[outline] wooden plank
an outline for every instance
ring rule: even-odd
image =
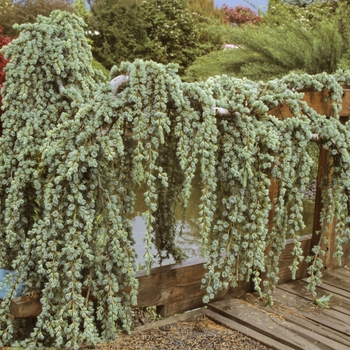
[[[339,332],[328,328],[316,322],[306,318],[287,307],[282,306],[284,305],[279,306],[275,304],[270,310],[284,319],[288,321],[298,325],[308,330],[311,334],[315,333],[320,334],[331,341],[326,340],[327,345],[338,349],[339,345],[334,344],[334,342],[339,343],[346,347],[346,348],[350,348],[350,337]],[[267,309],[266,307],[261,305],[256,297],[251,294],[246,294],[243,298],[244,301],[257,305],[261,308]]]
[[[349,301],[350,303],[350,293],[337,288],[337,287],[332,286],[325,283],[322,283],[322,284],[316,287],[316,291],[321,294],[323,294],[327,292],[332,294],[342,301]],[[307,291],[306,287],[308,283],[307,284],[307,279],[304,279],[296,281],[290,282],[287,284],[300,284],[300,288],[302,288],[306,291]],[[283,287],[282,284],[281,286],[277,286],[279,287]]]
[[[313,255],[312,248],[317,245],[320,245],[325,252],[325,256],[323,258],[323,263],[326,269],[332,270],[337,264],[337,260],[333,257],[336,250],[335,239],[336,231],[335,233],[336,220],[334,219],[330,222],[324,223],[325,227],[321,227],[321,214],[323,210],[322,191],[322,186],[327,186],[329,189],[332,185],[333,167],[333,159],[330,155],[329,151],[324,149],[322,146],[320,149],[318,171],[316,182],[316,191],[314,215],[314,219],[311,243],[310,248],[310,254]],[[322,234],[327,240],[327,244],[319,241]]]
[[[176,264],[153,268],[148,276],[145,271],[139,271],[136,276],[139,282],[137,305],[138,307],[157,306],[158,312],[163,316],[169,316],[189,310],[204,306],[202,299],[206,291],[201,288],[201,281],[206,271],[204,264],[206,260],[201,258],[186,261],[180,264]],[[281,255],[279,263],[279,283],[283,283],[292,279],[289,267],[292,263],[294,256],[292,255],[293,243],[290,239]],[[34,307],[35,300],[24,297],[12,301],[13,316],[18,317],[29,317],[28,311],[23,311],[27,302],[30,308],[39,308],[39,300],[36,301],[37,305]],[[309,250],[311,235],[301,237],[302,248],[306,255]],[[241,282],[236,290],[249,292],[253,290],[251,282]],[[301,278],[305,277],[306,273],[306,263],[302,262],[296,277]],[[217,295],[215,300],[222,300],[229,290],[224,290]]]
[[[322,278],[322,282],[323,282],[330,285],[347,292],[350,292],[350,279],[347,279],[340,276],[336,273],[331,271],[327,271],[327,272]]]
[[[332,106],[332,102],[329,97],[329,92],[326,90],[320,92],[314,91],[305,91],[302,100],[306,102],[310,107],[314,109],[317,113],[328,116],[332,116],[334,114]],[[349,117],[350,113],[349,109],[350,103],[350,89],[343,88],[342,104],[342,108],[340,112],[339,111],[339,116],[344,117]],[[274,115],[279,118],[290,118],[292,115],[289,109],[286,105],[282,104],[267,112],[272,115]]]
[[[275,304],[278,306],[288,308],[292,311],[305,317],[311,320],[337,331],[342,333],[349,337],[350,334],[350,316],[334,310],[330,309],[321,308],[317,306],[312,302],[293,294],[283,291],[279,289],[276,289],[274,295]]]
[[[205,289],[201,288],[201,282],[207,269],[204,268],[205,258],[190,259],[180,264],[175,264],[152,268],[148,276],[145,271],[138,271],[136,275],[139,282],[137,305],[139,307],[157,306],[157,310],[161,316],[169,316],[204,306],[202,299],[205,294]],[[291,280],[291,275],[289,267],[292,263],[294,257],[291,253],[293,248],[293,243],[290,239],[281,255],[280,264],[280,283]],[[25,297],[13,299],[11,303],[14,317],[26,317],[31,316],[28,310],[24,311],[26,302],[31,310],[40,307],[40,301]],[[240,282],[236,289],[240,291],[251,292],[253,289],[251,282]],[[303,251],[308,251],[308,247],[310,240],[310,236],[305,236],[301,238]],[[217,294],[215,300],[220,300],[224,298],[228,291],[227,289]],[[305,273],[301,269],[297,274],[298,278],[304,277]]]
[[[344,117],[349,117],[350,115],[350,89],[344,88],[343,89],[342,105],[342,109],[339,113],[339,116]]]
[[[11,300],[10,307],[10,312],[14,317],[18,317],[20,318],[36,316],[40,315],[41,311],[42,311],[42,307],[39,299],[35,297],[25,296],[21,296],[23,297],[14,298]]]
[[[350,293],[338,288],[325,282],[323,278],[323,283],[319,286],[317,287],[319,288],[330,293],[335,294],[339,297],[340,296],[344,297],[345,298],[350,299]],[[307,279],[303,279],[302,282],[307,283]]]
[[[313,333],[301,326],[293,323],[274,313],[265,308],[265,310],[239,299],[231,299],[222,301],[215,302],[208,305],[208,309],[218,313],[235,321],[240,323],[244,326],[261,333],[264,335],[295,349],[347,349],[343,345],[320,334]]]
[[[278,288],[282,290],[299,296],[310,301],[313,301],[312,293],[306,289],[306,284],[299,280],[300,281],[295,281],[278,286]],[[341,312],[350,316],[350,300],[340,295],[334,294],[333,295],[330,302],[330,308],[337,311]],[[324,295],[325,291],[316,286],[316,293],[320,296]]]
[[[343,269],[348,270],[346,271],[350,271],[350,266],[347,264],[346,263],[343,267]]]
[[[205,315],[209,318],[218,323],[228,328],[232,329],[252,338],[267,346],[272,349],[281,350],[292,350],[296,348],[291,347],[280,342],[245,326],[240,323],[219,314],[209,309],[205,309]]]
[[[279,262],[279,275],[278,273],[279,279],[278,284],[282,284],[292,280],[292,275],[289,266],[291,266],[293,262],[294,256],[292,253],[294,245],[293,240],[288,240],[285,249],[282,251]],[[311,238],[311,234],[309,235],[305,235],[300,238],[301,245],[301,249],[303,250],[305,258],[309,254]],[[300,262],[298,270],[296,274],[296,279],[301,279],[307,277],[307,268],[308,266],[304,259],[302,262]]]
[[[201,281],[206,271],[203,264],[207,261],[202,258],[188,260],[180,264],[174,264],[160,267],[152,268],[148,276],[145,271],[138,271],[136,275],[139,282],[137,305],[138,307],[157,306],[158,313],[162,316],[168,316],[194,309],[204,306],[202,299],[206,292],[201,286]],[[36,316],[38,311],[41,307],[39,299],[31,298],[25,297],[16,298],[11,301],[11,314],[15,317],[23,317],[34,316],[30,313],[35,311]],[[251,283],[242,282],[238,284],[240,290],[251,291],[252,289]],[[228,290],[223,290],[217,294],[215,300],[220,300],[224,298]],[[26,310],[26,304],[28,304],[28,309]]]
[[[340,278],[346,279],[344,280],[350,279],[350,270],[343,268],[338,268],[332,271],[332,272]],[[327,271],[326,274],[327,276]]]
[[[335,259],[334,270],[336,270],[340,268],[345,268],[343,267],[349,264],[350,264],[350,241],[342,245],[342,250],[343,254],[341,258],[341,265],[339,265],[339,263],[337,259]]]
[[[342,245],[342,247],[343,255],[341,259],[341,266],[343,267],[350,264],[350,241]],[[337,261],[336,268],[338,268],[338,263]]]
[[[206,270],[204,267],[205,259],[201,258],[188,260],[183,263],[164,266],[151,269],[151,272],[148,276],[144,270],[137,273],[137,277],[139,284],[137,306],[141,307],[152,306],[158,306],[158,312],[163,316],[167,316],[204,306],[202,299],[206,293],[205,289],[201,288],[202,278],[204,277]],[[246,291],[252,290],[251,283],[242,282],[238,286]],[[217,294],[215,300],[223,299],[228,290],[225,290]]]

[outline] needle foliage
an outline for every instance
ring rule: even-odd
[[[335,74],[301,75],[294,74],[264,83],[224,76],[211,78],[202,83],[183,83],[177,73],[177,66],[139,60],[112,67],[109,83],[91,67],[92,55],[84,35],[82,19],[68,13],[57,11],[46,17],[39,17],[36,23],[20,25],[20,35],[3,50],[10,61],[6,68],[6,80],[3,90],[3,136],[0,141],[0,266],[16,270],[5,281],[9,289],[0,309],[0,346],[12,345],[22,326],[10,316],[10,301],[21,283],[25,295],[38,295],[43,308],[30,334],[24,334],[18,343],[28,348],[55,346],[78,348],[81,343],[93,344],[115,338],[120,327],[130,332],[132,305],[136,303],[137,286],[133,233],[130,219],[134,206],[134,189],[139,183],[145,186],[144,198],[147,208],[143,215],[147,225],[143,240],[146,250],[144,260],[148,271],[156,258],[163,259],[171,256],[177,261],[184,259],[184,254],[176,245],[175,205],[181,203],[185,215],[195,173],[199,170],[201,195],[198,222],[207,271],[202,281],[207,293],[204,299],[207,303],[222,288],[253,278],[256,290],[272,304],[273,289],[278,280],[278,260],[288,238],[294,239],[294,262],[290,268],[294,275],[303,256],[298,233],[304,225],[302,216],[304,191],[310,180],[312,161],[307,146],[313,133],[318,134],[323,147],[330,151],[332,171],[331,183],[324,182],[324,209],[321,219],[322,226],[337,218],[336,257],[341,258],[343,244],[349,237],[348,192],[350,188],[349,125],[340,124],[338,113],[341,106],[342,87],[338,83],[350,84],[350,72],[339,71]],[[303,89],[329,90],[335,116],[328,118],[318,114],[302,101]],[[310,266],[309,288],[314,293],[322,274],[322,257],[326,248],[322,242],[308,259]],[[293,118],[277,119],[268,111],[281,104],[288,106]],[[278,192],[273,201],[268,198],[272,179],[278,183]],[[274,217],[272,228],[267,225],[271,210]],[[155,257],[150,250],[155,247],[158,253]],[[328,300],[320,299],[320,305]]]

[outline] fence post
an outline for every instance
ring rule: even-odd
[[[313,226],[310,250],[310,254],[313,254],[312,249],[315,245],[320,245],[326,252],[323,260],[324,262],[325,269],[333,270],[335,263],[333,256],[335,252],[335,239],[336,231],[335,233],[336,220],[334,219],[329,223],[325,223],[326,227],[321,227],[320,217],[323,209],[322,196],[322,182],[326,181],[325,185],[328,187],[332,185],[332,161],[328,150],[325,150],[320,144],[320,149],[318,165],[318,171],[316,183],[316,189],[315,204]],[[327,238],[327,245],[320,241],[320,231],[324,230],[326,230],[324,238]]]

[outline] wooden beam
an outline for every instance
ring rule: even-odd
[[[302,100],[304,101],[312,108],[318,113],[322,115],[331,116],[335,113],[333,113],[332,103],[327,90],[324,90],[320,92],[314,91],[308,91],[304,92],[304,96]],[[349,108],[350,106],[350,89],[343,88],[342,104],[342,108],[338,115],[341,117],[350,117],[350,112]],[[286,118],[293,117],[287,105],[282,104],[269,111],[269,114],[274,115],[279,118]]]
[[[320,221],[322,208],[323,208],[322,201],[322,190],[321,186],[322,180],[325,176],[329,157],[329,151],[320,146],[319,156],[318,171],[316,182],[315,208],[314,209],[314,218],[312,234],[311,245],[310,249],[316,245],[318,245],[320,240],[320,236],[317,232],[321,230],[321,225]],[[312,253],[310,250],[310,254]]]
[[[267,346],[269,348],[277,350],[294,350],[296,349],[274,339],[271,337],[259,332],[259,331],[250,328],[240,322],[228,317],[226,317],[217,312],[215,312],[209,309],[205,309],[204,313],[207,317],[220,324],[226,327],[234,330],[252,338]]]
[[[173,315],[204,306],[202,299],[206,291],[201,288],[201,281],[206,271],[204,267],[205,260],[203,257],[186,261],[180,264],[175,264],[159,267],[152,268],[148,276],[145,271],[139,271],[136,276],[139,282],[138,297],[136,306],[140,307],[157,306],[159,313],[163,316]],[[11,300],[10,310],[12,315],[19,318],[39,315],[41,311],[41,307],[39,298],[24,296]],[[294,257],[292,254],[293,245],[292,241],[288,241],[286,247],[282,253],[279,264],[280,270],[280,284],[292,279],[289,267],[292,263]],[[230,296],[237,291],[251,292],[253,289],[251,282],[241,282],[238,287],[230,291]],[[305,236],[301,238],[303,251],[307,253],[310,242],[310,236]],[[225,290],[218,293],[214,301],[224,299],[229,290]],[[297,274],[297,278],[303,278],[305,269],[303,267]]]
[[[342,106],[342,110],[339,112],[339,116],[342,117],[349,117],[350,115],[350,89],[343,88]]]
[[[292,239],[289,239],[284,250],[282,252],[279,261],[279,275],[278,273],[279,278],[278,285],[294,280],[292,278],[292,274],[289,268],[293,263],[294,255],[292,255],[294,244]],[[311,238],[311,234],[300,237],[300,240],[304,258],[309,255]],[[307,277],[307,269],[308,265],[305,260],[305,259],[299,263],[299,267],[296,273],[296,279],[301,279]]]
[[[202,299],[206,292],[201,286],[201,281],[205,274],[206,270],[204,267],[206,260],[203,258],[194,259],[188,260],[183,263],[164,266],[151,269],[151,272],[148,276],[144,270],[137,273],[137,277],[139,282],[138,298],[138,302],[137,306],[141,307],[150,306],[158,306],[158,312],[163,316],[167,316],[204,306]],[[240,287],[247,291],[251,290],[251,283],[241,282]],[[223,290],[216,296],[215,300],[223,299],[228,290]]]
[[[32,317],[40,315],[42,308],[39,298],[35,297],[27,296],[23,296],[15,298],[14,297],[11,301],[10,306],[10,313],[15,317],[23,318],[26,317]]]

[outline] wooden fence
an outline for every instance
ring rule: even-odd
[[[153,268],[148,276],[143,270],[136,274],[139,282],[138,307],[156,306],[159,313],[163,316],[172,315],[203,306],[202,298],[206,291],[201,288],[201,280],[205,274],[204,259],[192,259],[183,263]],[[320,147],[318,174],[317,179],[313,229],[308,235],[301,237],[301,244],[305,256],[309,254],[312,246],[318,243],[319,237],[316,233],[320,228],[320,215],[322,207],[320,183],[323,177],[330,175],[325,173],[329,159],[328,152]],[[41,311],[41,306],[39,300],[32,297],[24,296],[12,300],[11,307],[11,314],[16,317],[25,317],[38,315]],[[305,93],[304,100],[318,113],[328,116],[332,116],[332,107],[327,91],[319,92],[310,91]],[[294,256],[292,255],[293,241],[288,241],[279,261],[279,284],[291,281],[291,274],[289,267],[292,263]],[[327,234],[328,242],[325,258],[325,268],[332,269],[336,266],[332,257],[335,251],[335,223],[331,223]],[[343,88],[343,107],[340,113],[341,120],[346,123],[350,114],[350,89]],[[222,299],[229,295],[239,294],[244,291],[252,291],[252,283],[242,283],[233,290],[226,290],[217,295],[215,300]],[[292,116],[287,106],[281,105],[268,112],[281,118],[286,118]],[[307,265],[304,261],[300,263],[296,278],[301,279],[307,275]],[[344,259],[350,258],[350,245],[345,245],[344,250]],[[276,184],[272,184],[269,196],[273,197],[276,190]]]

